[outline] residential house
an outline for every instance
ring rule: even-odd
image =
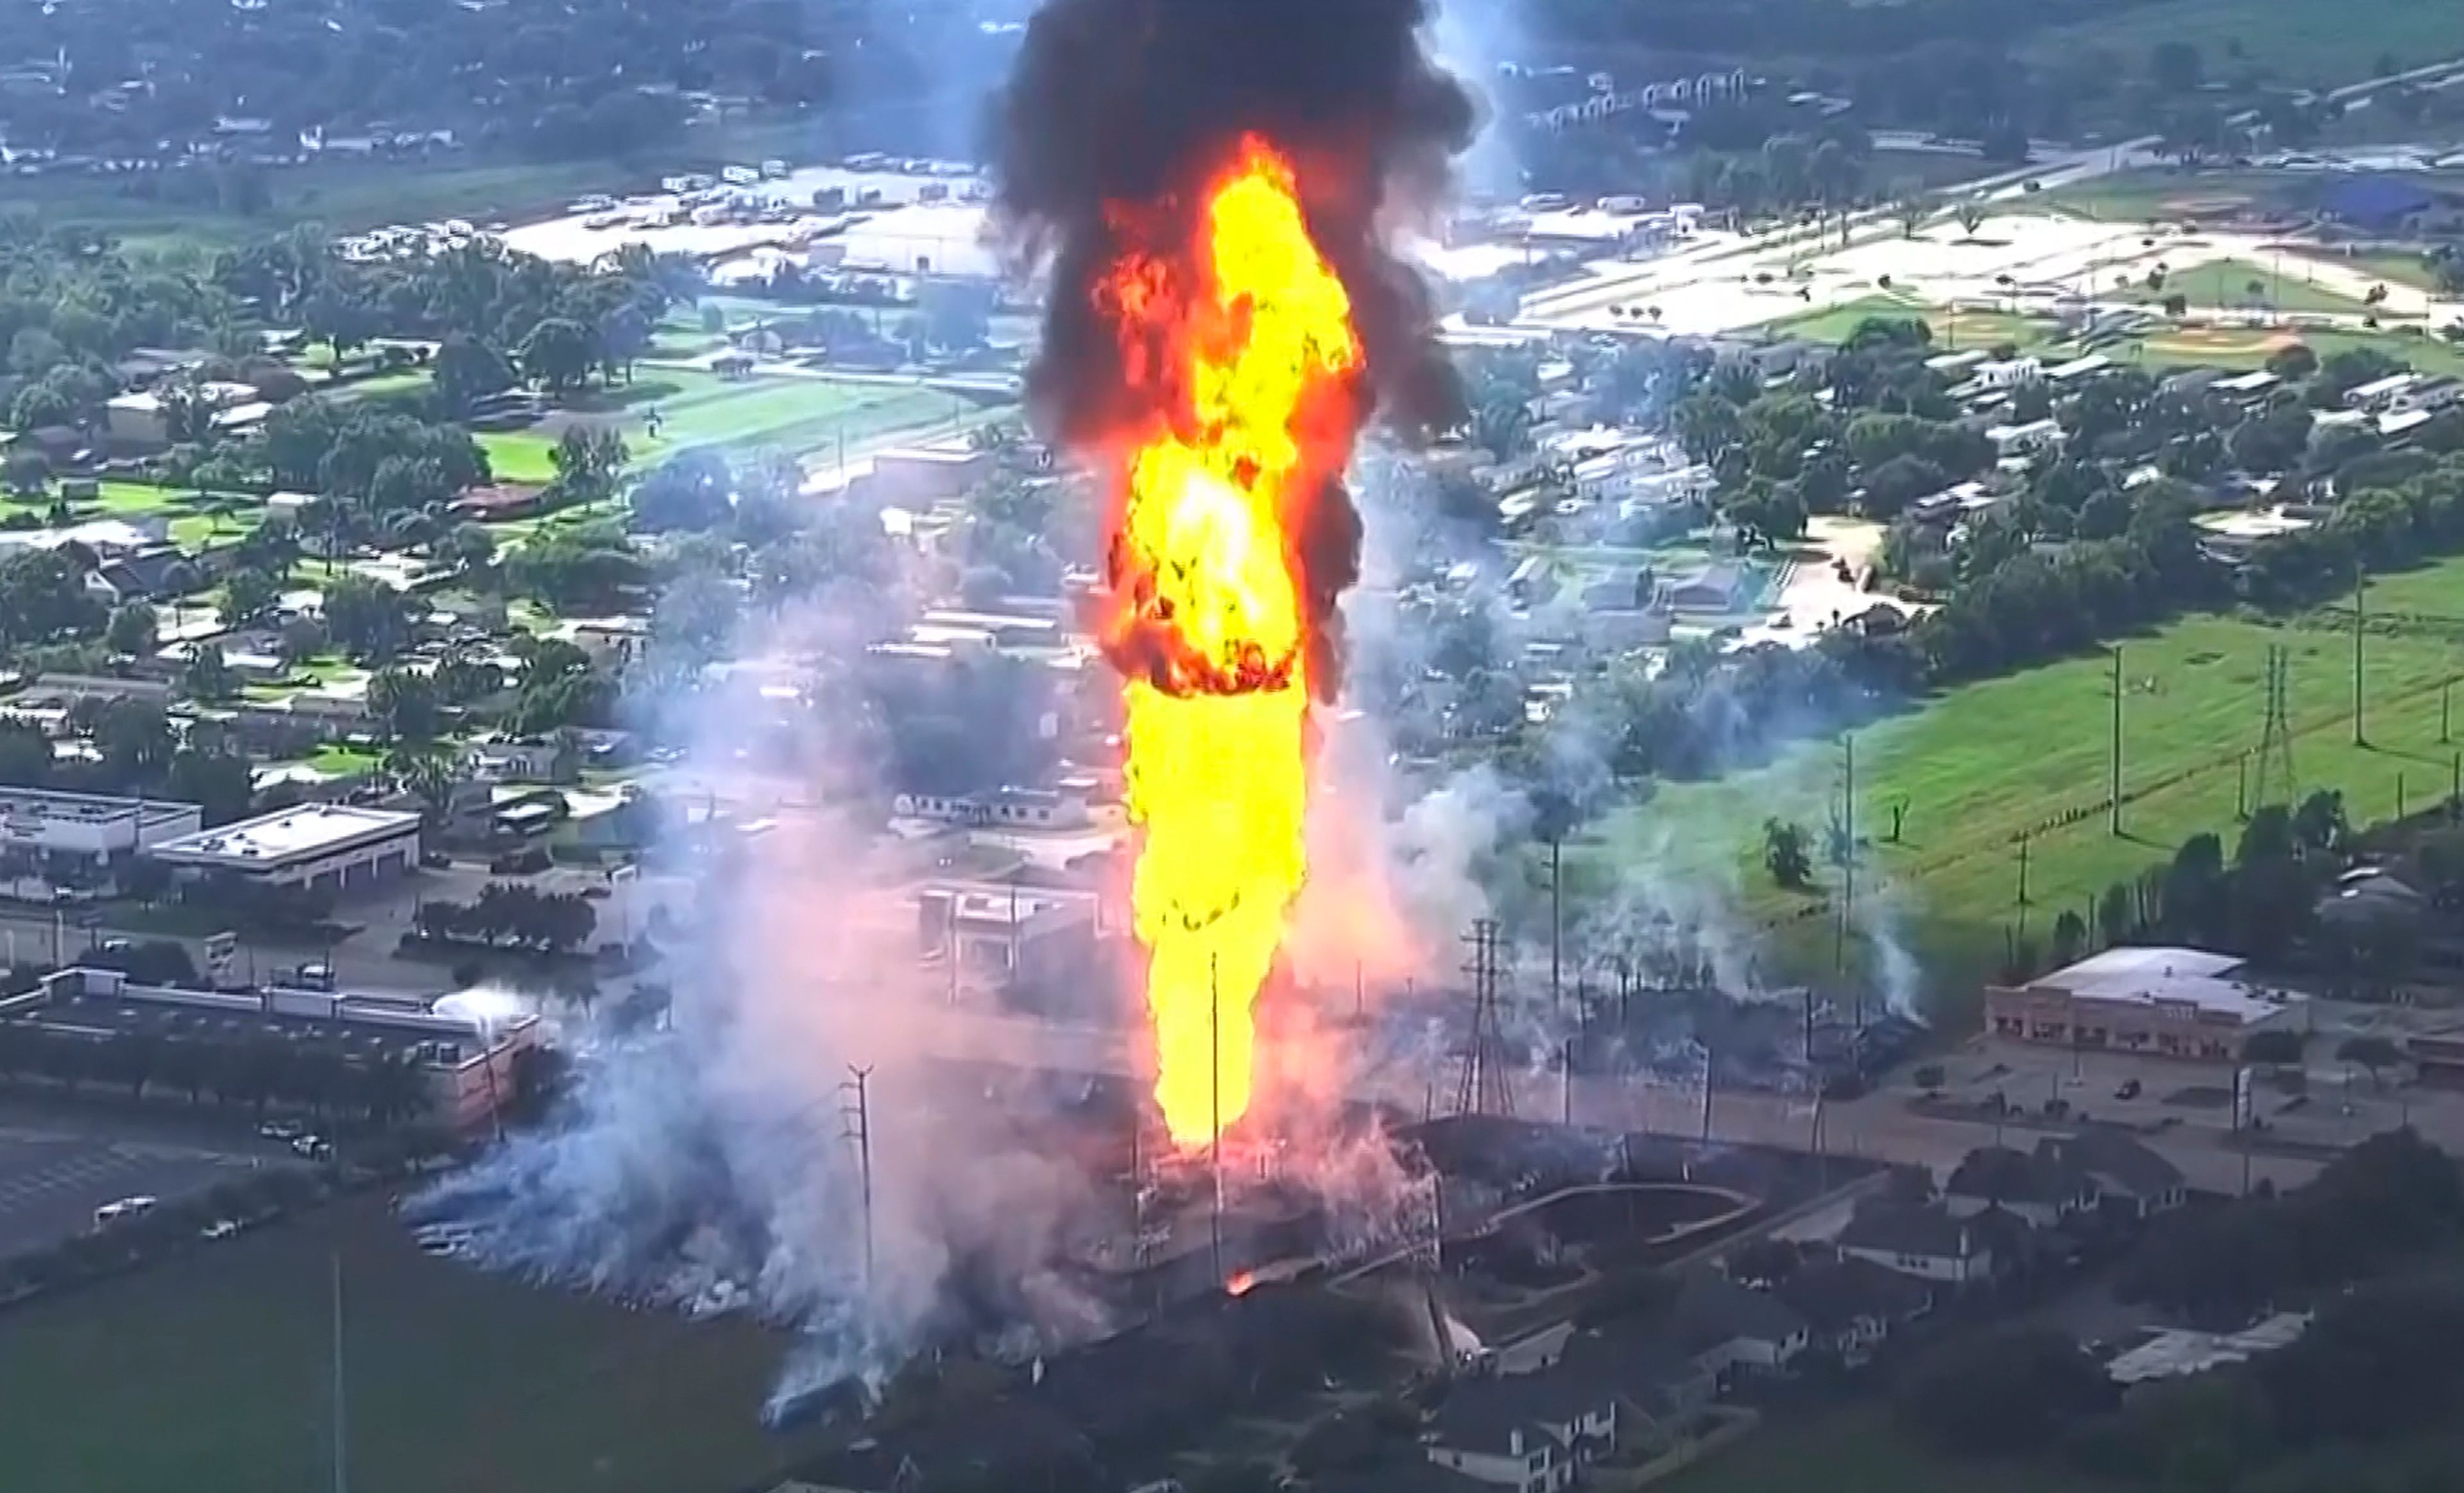
[[[2102,1210],[2140,1221],[2182,1206],[2187,1200],[2187,1181],[2179,1168],[2127,1131],[2112,1126],[2091,1126],[2071,1136],[2040,1140],[2039,1152],[2050,1149],[2062,1164],[2090,1177],[2097,1186]]]
[[[1953,1218],[1964,1219],[1998,1207],[2026,1219],[2035,1228],[2051,1228],[2073,1217],[2096,1209],[2100,1195],[2095,1178],[2067,1165],[2059,1155],[2043,1151],[2032,1153],[1998,1145],[1973,1149],[1954,1171],[1944,1189],[1946,1208]]]
[[[167,598],[173,594],[172,581],[182,576],[194,574],[193,567],[187,567],[187,557],[175,543],[149,545],[104,561],[87,575],[84,586],[99,601],[112,607]]]
[[[2023,423],[1998,425],[1988,428],[1985,433],[2000,456],[2008,457],[2040,451],[2059,444],[2063,438],[2062,428],[2057,420],[2048,417]]]
[[[1811,1330],[1812,1347],[1834,1354],[1852,1368],[1867,1360],[1895,1328],[1926,1314],[1934,1306],[1933,1290],[1920,1279],[1859,1257],[1838,1258],[1807,1262],[1772,1286],[1772,1292],[1805,1319]]]
[[[1885,1197],[1859,1207],[1835,1241],[1839,1252],[1919,1279],[1960,1286],[1991,1281],[2006,1263],[1996,1258],[1991,1231],[1976,1226],[1973,1219],[1955,1217],[1939,1202],[1916,1203]]]
[[[1736,1373],[1771,1374],[1786,1373],[1810,1344],[1811,1330],[1805,1319],[1778,1296],[1744,1285],[1715,1272],[1704,1270],[1690,1273],[1682,1285],[1673,1315],[1680,1339],[1700,1364],[1726,1382]]]
[[[1527,1374],[1473,1377],[1459,1383],[1434,1414],[1422,1439],[1430,1461],[1484,1483],[1523,1493],[1557,1493],[1573,1485],[1578,1465],[1617,1446],[1617,1404],[1615,1391],[1560,1369]]]
[[[1718,1394],[1717,1374],[1682,1350],[1670,1330],[1655,1322],[1614,1322],[1567,1336],[1556,1360],[1564,1372],[1615,1392],[1620,1401],[1619,1445],[1640,1438],[1669,1441],[1690,1430]]]
[[[1663,593],[1663,600],[1673,609],[1720,613],[1732,612],[1740,608],[1749,584],[1748,578],[1742,568],[1733,564],[1719,563],[1706,566],[1692,576],[1670,582]]]

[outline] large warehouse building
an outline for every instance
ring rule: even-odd
[[[1988,1028],[1995,1037],[2021,1042],[2219,1062],[2238,1061],[2244,1040],[2257,1030],[2277,1027],[2308,1029],[2309,1004],[2299,994],[2264,989],[2241,975],[2245,962],[2237,956],[2178,947],[2116,947],[2017,987],[1987,987]]]
[[[261,884],[343,893],[394,879],[414,869],[420,862],[422,819],[419,813],[311,803],[169,840],[153,849],[156,858],[187,876],[236,875]]]
[[[298,1050],[319,1049],[351,1063],[409,1062],[417,1066],[435,1122],[466,1130],[484,1122],[518,1089],[517,1058],[545,1040],[539,1020],[524,1010],[481,1014],[454,1000],[274,988],[216,992],[138,984],[113,969],[71,968],[47,976],[36,989],[0,1001],[0,1024],[55,1033],[102,1045],[142,1039],[160,1048],[177,1045],[239,1052],[269,1041]]]
[[[131,799],[11,787],[0,791],[0,893],[24,901],[48,901],[64,891],[107,895],[116,892],[121,870],[134,858],[200,829],[202,812],[198,804],[170,801]]]

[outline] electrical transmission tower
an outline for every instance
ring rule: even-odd
[[[1472,1018],[1457,1088],[1455,1110],[1458,1114],[1485,1113],[1510,1117],[1514,1110],[1505,1058],[1498,1000],[1498,924],[1492,919],[1476,920],[1464,940],[1472,951],[1462,969],[1472,980],[1473,1005]]]
[[[2268,651],[2265,695],[2265,715],[2255,768],[2254,790],[2248,802],[2252,813],[2271,802],[2271,791],[2280,792],[2285,801],[2292,800],[2296,784],[2289,720],[2289,650],[2281,645],[2271,645]]]

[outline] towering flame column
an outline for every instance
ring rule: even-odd
[[[1097,307],[1117,337],[1133,417],[1111,444],[1118,471],[1108,560],[1113,607],[1104,631],[1107,653],[1126,676],[1128,807],[1140,831],[1133,891],[1136,933],[1149,952],[1147,992],[1158,1068],[1155,1096],[1175,1141],[1200,1146],[1247,1109],[1254,1083],[1252,1005],[1274,959],[1287,911],[1303,882],[1311,613],[1295,537],[1338,478],[1364,410],[1357,384],[1363,360],[1346,290],[1310,237],[1292,162],[1254,134],[1232,143],[1228,164],[1195,186],[1200,203],[1114,204],[1111,216],[1123,250],[1095,288]]]

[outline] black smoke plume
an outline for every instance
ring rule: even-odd
[[[1439,193],[1476,129],[1473,99],[1421,49],[1427,0],[1053,0],[1035,16],[992,120],[999,225],[1020,257],[1051,269],[1043,346],[1029,380],[1030,405],[1048,435],[1082,450],[1123,423],[1128,387],[1113,329],[1099,313],[1092,290],[1124,247],[1106,204],[1141,204],[1195,212],[1201,187],[1244,133],[1261,134],[1294,160],[1313,240],[1348,289],[1367,362],[1371,409],[1405,439],[1422,439],[1463,418],[1463,390],[1435,336],[1435,316],[1424,285],[1389,249],[1379,224],[1393,198],[1423,202]],[[1334,600],[1358,577],[1359,521],[1339,487],[1311,508],[1310,532],[1294,537],[1314,619],[1310,678],[1331,693],[1340,625]]]

